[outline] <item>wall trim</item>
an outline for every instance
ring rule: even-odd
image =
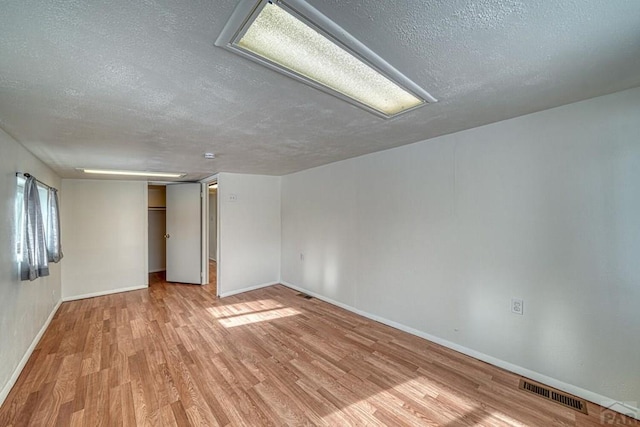
[[[561,390],[625,415],[640,420],[640,409],[593,392],[528,369],[497,358],[460,345],[391,320],[367,312],[337,301],[304,288],[285,281],[281,281],[282,285],[307,294],[356,314],[427,340],[492,365],[506,370],[512,373],[523,376],[554,388]]]
[[[8,381],[0,392],[0,406],[3,404],[17,380],[39,342],[49,326],[63,301],[60,299],[53,308],[51,312],[38,333],[34,338],[31,344],[28,348]]]
[[[148,273],[151,274],[149,273],[154,273],[166,271],[166,268],[160,268],[162,269],[157,269],[149,270]]]
[[[282,283],[278,281],[279,282],[270,282],[253,286],[227,292],[223,292],[219,294],[219,297],[222,298],[234,295],[251,291],[271,286],[276,285]]]
[[[118,293],[144,289],[148,288],[148,285],[143,285],[131,287],[121,288],[110,290],[97,292],[86,294],[74,296],[69,296],[63,297],[62,301],[66,302],[68,301],[72,301],[89,298],[100,296],[108,295]]]

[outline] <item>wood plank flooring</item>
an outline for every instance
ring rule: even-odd
[[[148,289],[63,303],[0,411],[0,426],[221,426],[316,425],[343,426],[357,425],[492,426],[565,426],[640,425],[632,419],[608,413],[602,418],[601,407],[589,403],[587,416],[519,391],[517,376],[429,342],[366,319],[316,299],[306,300],[292,290],[280,285],[217,300],[214,286],[168,284],[156,277]]]
[[[213,294],[213,295],[217,295],[216,289],[217,283],[217,265],[216,261],[210,260],[209,261],[209,288],[210,286],[209,292]]]

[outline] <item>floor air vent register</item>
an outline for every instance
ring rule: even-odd
[[[588,414],[586,401],[581,399],[576,398],[570,395],[553,389],[538,383],[535,383],[529,380],[524,379],[520,379],[519,388],[520,389],[539,396],[548,400],[555,402],[564,406],[585,414]]]

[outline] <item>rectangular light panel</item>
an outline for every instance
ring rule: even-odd
[[[81,169],[84,173],[93,174],[114,175],[131,176],[152,177],[156,177],[179,178],[187,175],[183,173],[161,172],[137,171],[115,170],[89,169]]]
[[[296,16],[285,8],[270,2],[263,2],[258,12],[254,10],[252,15],[253,19],[245,19],[243,26],[235,31],[234,37],[225,47],[240,50],[267,61],[267,65],[279,71],[282,67],[287,75],[304,81],[331,93],[335,91],[340,98],[354,101],[355,105],[363,107],[384,117],[391,117],[424,104],[428,101],[435,102],[435,99],[425,92],[427,96],[421,97],[403,87],[351,52]],[[320,14],[322,23],[330,22],[334,28],[340,28]],[[319,14],[316,10],[304,4],[306,10]],[[353,38],[351,44],[357,46],[362,45]],[[301,1],[294,1],[295,5],[301,5]],[[389,68],[399,74],[396,70],[384,63]],[[344,30],[338,32],[344,37]],[[367,50],[363,56],[371,52]],[[380,57],[374,56],[374,61]],[[314,18],[305,16],[309,20]],[[400,76],[406,81],[406,77]]]

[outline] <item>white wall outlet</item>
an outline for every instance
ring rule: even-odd
[[[231,202],[235,202],[239,199],[238,198],[237,194],[232,193],[228,195],[228,201]]]
[[[524,313],[524,309],[523,300],[519,298],[512,298],[511,301],[511,312],[515,314],[523,315]]]

